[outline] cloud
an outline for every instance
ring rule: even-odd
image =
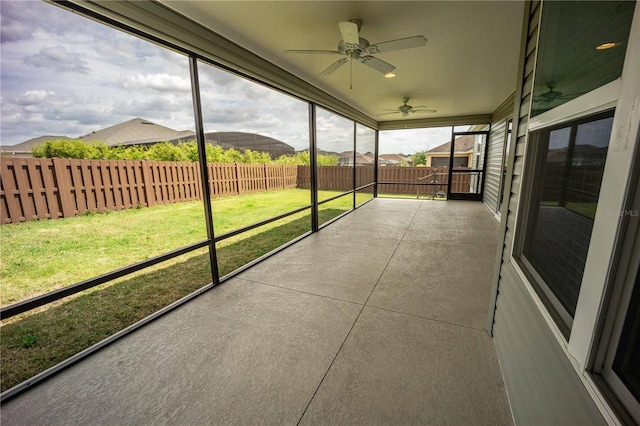
[[[451,140],[452,127],[448,126],[443,127],[438,127],[422,129],[409,129],[381,131],[379,138],[379,148],[381,154],[402,153],[407,154],[411,154],[431,149],[439,145]]]
[[[190,80],[187,77],[183,76],[164,74],[141,74],[137,74],[124,76],[121,80],[121,83],[124,88],[128,90],[133,90],[141,88],[146,88],[161,92],[173,92],[177,91],[184,92],[190,92],[191,88]]]
[[[75,72],[83,74],[87,74],[91,71],[87,66],[87,62],[81,58],[80,54],[74,52],[70,52],[63,46],[60,45],[51,47],[42,47],[37,54],[24,57],[24,64],[31,65],[37,67],[54,69],[59,72]]]
[[[12,19],[13,17],[4,9],[8,8],[12,8],[12,6],[7,6],[8,2],[2,2],[2,25],[0,28],[0,43],[17,42],[31,39],[33,36],[33,28],[27,23]]]
[[[0,12],[2,25],[0,27],[0,41],[2,44],[17,43],[31,40],[37,35],[61,35],[67,32],[77,30],[81,25],[75,26],[69,25],[71,22],[63,18],[69,13],[58,7],[46,6],[44,11],[40,1],[8,0],[2,0],[0,3]]]
[[[0,0],[3,35],[1,73],[2,90],[1,119],[2,144],[11,145],[45,134],[78,136],[138,117],[178,130],[193,129],[194,122],[188,57],[77,15],[45,2]],[[206,131],[244,131],[262,134],[282,141],[300,150],[309,148],[308,105],[304,102],[209,65],[201,61],[199,65],[203,113]],[[327,137],[339,136],[342,128],[339,121],[329,125]],[[352,144],[353,123],[347,121],[349,130],[338,139]]]
[[[40,104],[50,98],[56,95],[54,92],[46,90],[30,90],[21,94],[15,102],[20,105],[26,106],[29,105],[36,105]]]
[[[119,114],[129,116],[130,118],[139,117],[155,122],[162,121],[166,121],[175,116],[187,117],[183,123],[173,123],[163,124],[173,128],[177,126],[181,128],[188,124],[190,129],[194,122],[190,96],[168,96],[156,95],[154,96],[137,96],[129,98],[122,98],[117,100],[113,103],[114,109]]]
[[[119,37],[109,37],[106,35],[97,35],[92,42],[92,46],[96,53],[101,56],[111,58],[120,58],[118,59],[131,62],[136,60],[135,48],[130,41]]]

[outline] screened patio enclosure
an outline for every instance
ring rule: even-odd
[[[494,2],[203,2],[165,1],[3,2],[1,210],[2,253],[2,421],[11,424],[34,423],[301,423],[630,424],[640,422],[637,365],[638,223],[638,86],[640,11],[634,2],[528,1]],[[143,138],[130,129],[122,146],[108,149],[92,142],[91,135],[130,121],[149,124]],[[256,150],[224,150],[223,135],[253,135]],[[49,143],[35,158],[12,158],[13,147],[38,141]],[[55,145],[83,147],[77,157],[62,158]]]

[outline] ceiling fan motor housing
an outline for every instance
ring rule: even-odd
[[[354,44],[346,43],[342,40],[339,42],[337,50],[342,54],[355,54],[359,55],[367,50],[369,46],[369,41],[363,38],[359,38],[359,44]]]

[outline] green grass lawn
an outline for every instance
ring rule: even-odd
[[[70,219],[30,222],[0,227],[2,242],[2,299],[3,305],[74,283],[123,266],[205,239],[202,204],[197,202],[82,216]],[[0,346],[2,353],[0,378],[3,391],[60,362],[211,282],[207,249],[200,249],[43,307],[4,321],[0,332]],[[221,277],[310,230],[310,211],[305,211],[217,243],[218,263]],[[286,190],[270,193],[262,193],[214,200],[212,207],[216,222],[216,233],[222,233],[279,214],[308,203],[309,190]],[[353,196],[349,194],[320,207],[320,223],[325,222],[351,208]],[[358,194],[358,204],[371,197],[366,194]],[[325,198],[335,194],[325,193]]]
[[[182,203],[98,214],[90,214],[67,219],[35,221],[0,226],[0,259],[0,278],[2,285],[0,292],[0,305],[4,306],[88,279],[96,276],[206,239],[206,232],[202,202]],[[216,236],[309,204],[311,193],[307,190],[292,189],[216,199],[211,202]],[[343,210],[349,209],[351,205],[351,196],[344,196],[333,202],[331,207]],[[277,225],[272,224],[225,241],[221,245],[230,244]],[[336,195],[327,191],[325,197]]]

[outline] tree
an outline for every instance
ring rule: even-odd
[[[418,152],[412,155],[412,162],[414,166],[425,165],[426,165],[426,152],[422,151],[423,152]]]

